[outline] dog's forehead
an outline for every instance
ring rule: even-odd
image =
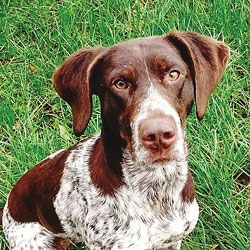
[[[147,61],[147,63],[153,59],[161,58],[167,61],[182,61],[179,51],[163,37],[159,36],[151,36],[153,37],[138,38],[119,43],[113,46],[110,50],[112,55],[110,59],[115,61],[115,63],[128,64],[141,64]]]

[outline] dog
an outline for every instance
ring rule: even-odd
[[[229,49],[227,45],[211,38],[192,32],[171,31],[168,35],[133,39],[120,43],[109,48],[99,47],[79,50],[68,58],[55,72],[53,78],[55,90],[70,105],[73,115],[73,132],[78,136],[83,134],[91,116],[92,94],[99,96],[101,104],[101,112],[102,128],[100,133],[78,143],[71,148],[59,151],[51,155],[31,169],[19,180],[10,193],[2,215],[3,230],[11,249],[67,249],[70,242],[83,242],[91,249],[180,249],[182,239],[193,230],[198,220],[199,210],[195,197],[193,178],[187,162],[186,119],[195,101],[197,117],[200,121],[204,117],[209,97],[219,82],[225,70],[229,55]]]

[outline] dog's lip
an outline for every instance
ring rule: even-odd
[[[171,155],[169,152],[168,154],[164,154],[152,155],[150,156],[152,164],[153,163],[165,163],[171,160]]]
[[[152,163],[163,163],[169,160],[167,157],[158,157],[152,161],[154,162]]]
[[[150,157],[152,162],[155,163],[164,163],[168,161],[170,161],[171,155],[171,147],[169,147],[163,151],[161,151],[151,152],[151,153],[149,157]]]

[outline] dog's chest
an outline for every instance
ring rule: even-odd
[[[82,197],[70,202],[66,202],[68,205],[64,208],[64,212],[66,220],[62,221],[64,227],[67,231],[67,233],[73,240],[81,242],[83,241],[92,249],[157,249],[169,246],[179,240],[193,229],[196,223],[198,216],[198,207],[195,201],[191,204],[183,204],[178,201],[175,207],[173,203],[171,207],[162,205],[162,207],[150,205],[139,198],[135,193],[131,193],[124,189],[115,197],[104,196],[92,193],[90,199]]]
[[[54,204],[59,218],[64,229],[68,237],[75,241],[84,242],[92,249],[157,249],[167,247],[181,239],[185,235],[192,231],[197,221],[198,215],[198,207],[196,201],[190,204],[183,202],[180,195],[180,190],[173,190],[170,195],[165,195],[169,188],[159,181],[155,182],[151,191],[143,194],[139,191],[125,185],[118,190],[114,196],[108,195],[102,195],[92,182],[89,173],[87,155],[82,155],[82,151],[86,152],[86,148],[92,144],[91,141],[86,144],[81,146],[82,148],[71,155],[68,160],[68,166],[64,171],[60,190],[57,196]],[[150,180],[151,177],[146,175]],[[137,176],[135,182],[137,182]]]
[[[89,211],[85,221],[86,235],[85,241],[90,247],[92,249],[97,249],[103,247],[107,249],[157,249],[169,246],[179,240],[185,235],[189,233],[193,228],[197,220],[198,214],[198,208],[196,202],[190,205],[184,204],[180,204],[176,206],[169,207],[153,207],[144,202],[134,194],[125,193],[121,192],[118,197],[110,198],[108,199],[103,197],[97,198],[93,204],[94,209]]]

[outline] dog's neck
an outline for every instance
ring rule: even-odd
[[[113,195],[124,183],[123,180],[123,176],[121,164],[122,160],[122,143],[116,135],[112,134],[112,130],[102,130],[100,136],[98,136],[92,148],[89,160],[91,178],[96,187],[100,189],[103,194]],[[104,131],[109,131],[105,133]]]
[[[110,170],[112,172],[118,176],[122,177],[121,160],[122,162],[122,149],[124,144],[122,140],[116,135],[110,131],[105,133],[102,129],[100,137],[100,141],[102,145],[103,155],[105,159],[107,166]]]
[[[123,147],[123,142],[119,141],[119,137],[111,136],[111,133],[104,133],[102,129],[100,137],[98,137],[93,148],[90,159],[91,175],[93,181],[98,188],[102,190],[103,193],[112,195],[122,186],[136,193],[153,204],[157,203],[162,204],[163,200],[170,200],[174,197],[177,197],[181,192],[187,180],[188,166],[186,160],[182,160],[178,161],[174,160],[161,164],[156,164],[150,165],[137,163],[129,150]],[[187,159],[185,155],[183,159]]]
[[[137,164],[132,158],[130,153],[125,149],[123,159],[122,168],[124,177],[124,181],[128,188],[139,195],[144,199],[145,199],[153,205],[157,204],[161,205],[164,203],[174,202],[174,200],[179,198],[187,180],[188,172],[188,165],[186,161],[182,161],[178,162],[173,160],[168,162],[155,164]]]

